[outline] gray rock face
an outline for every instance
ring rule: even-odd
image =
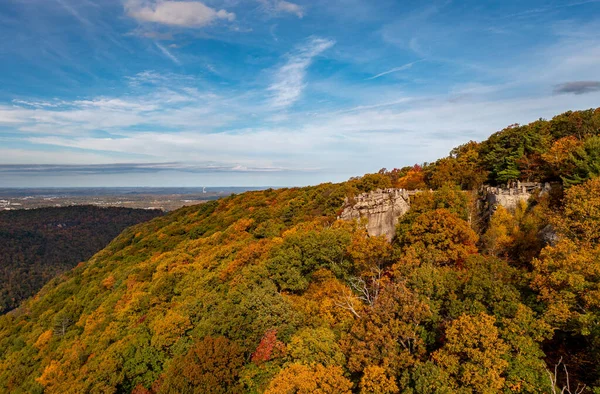
[[[538,233],[538,235],[543,242],[547,245],[555,246],[558,242],[559,241],[559,237],[554,228],[552,225],[548,224]]]
[[[510,211],[515,211],[518,205],[521,201],[527,202],[531,196],[529,193],[521,193],[512,195],[504,194],[493,194],[488,196],[488,200],[491,206],[495,206],[499,205],[502,206]]]
[[[505,188],[485,186],[484,191],[485,199],[487,200],[488,206],[492,208],[499,205],[511,211],[515,210],[521,201],[527,202],[535,190],[540,190],[544,193],[547,193],[550,189],[550,184],[532,183],[526,183],[516,182]]]
[[[395,233],[395,228],[399,218],[410,210],[409,192],[402,189],[384,189],[358,195],[352,199],[346,199],[343,212],[339,217],[344,220],[354,220],[363,218],[367,218],[367,231],[370,236],[375,236],[384,235],[390,242],[393,238]]]

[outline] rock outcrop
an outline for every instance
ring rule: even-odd
[[[520,201],[524,201],[527,202],[535,190],[540,190],[543,192],[547,192],[551,189],[548,183],[544,184],[538,183],[525,183],[517,182],[506,187],[507,188],[485,186],[483,191],[485,200],[493,212],[494,207],[499,205],[511,211],[516,209]]]
[[[384,189],[358,195],[352,198],[347,198],[344,205],[344,209],[339,218],[344,220],[367,219],[367,230],[369,235],[374,236],[384,235],[390,242],[393,238],[395,233],[395,228],[399,218],[407,212],[410,208],[409,195],[415,193],[400,189]]]

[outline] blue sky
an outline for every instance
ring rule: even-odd
[[[0,8],[0,186],[287,186],[346,180],[351,176],[438,159],[466,140],[480,140],[512,123],[524,123],[570,110],[600,107],[600,0],[546,1],[460,1],[322,0],[304,1],[264,0],[178,1],[156,0],[2,0]]]

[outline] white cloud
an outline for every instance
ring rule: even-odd
[[[334,45],[336,41],[316,37],[309,40],[309,42],[296,49],[296,51],[289,55],[288,61],[275,73],[274,81],[268,89],[274,93],[271,103],[274,108],[283,108],[288,107],[299,99],[305,86],[305,78],[307,69],[311,64],[314,58]]]
[[[155,1],[141,0],[127,0],[125,4],[125,8],[129,16],[143,22],[151,22],[174,26],[191,27],[196,28],[206,26],[214,21],[220,19],[230,21],[235,20],[235,14],[222,9],[218,10],[211,8],[200,2],[196,1],[169,1],[159,0]]]
[[[298,5],[297,4],[281,0],[283,1],[277,1],[275,5],[276,10],[281,12],[285,12],[294,14],[298,17],[301,18],[305,15],[304,14],[303,8]]]
[[[297,4],[283,0],[259,0],[262,5],[264,10],[269,14],[276,15],[284,13],[288,13],[296,15],[299,18],[303,18],[304,14],[304,8]]]

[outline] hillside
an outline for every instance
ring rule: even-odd
[[[23,300],[33,295],[53,277],[72,268],[78,263],[88,259],[104,247],[122,231],[127,227],[152,219],[162,214],[160,211],[117,208],[102,209],[88,206],[79,207],[48,208],[14,211],[0,211],[0,313],[13,309]]]
[[[438,162],[371,174],[340,184],[250,192],[179,210],[128,229],[95,256],[50,282],[33,298],[12,313],[0,318],[0,391],[15,393],[353,393],[524,393],[560,391],[567,379],[560,361],[567,366],[572,393],[579,383],[589,393],[600,390],[600,301],[600,143],[600,110],[564,113],[552,120],[510,127],[480,143],[468,142]],[[392,244],[383,237],[368,237],[364,222],[338,220],[345,201],[360,193],[388,187],[428,190],[411,196],[409,212],[400,219]],[[512,211],[498,205],[490,218],[480,216],[477,190],[484,183],[501,184],[519,180],[553,182],[552,193],[539,192]]]

